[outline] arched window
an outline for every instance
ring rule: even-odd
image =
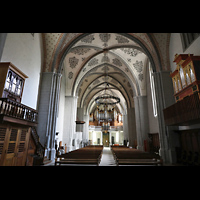
[[[155,87],[154,80],[153,71],[151,67],[151,65],[149,62],[149,68],[150,82],[151,89],[152,99],[153,109],[154,117],[157,117],[157,105],[155,91]]]
[[[191,45],[193,41],[197,39],[200,35],[200,33],[181,33],[181,38],[183,47],[183,51],[184,51]]]

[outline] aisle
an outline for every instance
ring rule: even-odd
[[[99,165],[100,166],[116,166],[115,159],[114,161],[113,155],[111,151],[110,147],[104,147],[103,150],[101,161]]]

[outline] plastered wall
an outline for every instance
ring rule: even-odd
[[[8,33],[6,39],[5,44],[2,55],[1,62],[11,62],[18,68],[26,74],[29,78],[26,79],[22,99],[22,104],[24,104],[35,109],[37,109],[38,90],[40,78],[40,73],[43,62],[43,53],[42,38],[41,33],[34,33],[33,37],[31,33]]]

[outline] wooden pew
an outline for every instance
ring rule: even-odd
[[[76,158],[72,159],[66,158],[68,159],[64,158],[57,158],[55,161],[55,167],[58,163],[59,165],[64,164],[93,164],[98,166],[100,162],[99,158],[95,159],[88,159],[84,158],[86,159],[82,159]]]
[[[162,165],[162,160],[159,155],[151,153],[149,153],[135,149],[131,149],[127,147],[124,146],[118,147],[111,146],[112,151],[117,164],[117,166],[122,165]]]
[[[150,165],[157,166],[162,165],[162,160],[156,159],[152,158],[154,159],[117,159],[117,166],[122,165]]]
[[[103,145],[95,146],[97,145],[92,145],[79,149],[75,150],[65,154],[60,155],[59,154],[55,160],[55,165],[56,167],[58,163],[60,165],[63,164],[92,164],[99,165],[101,159],[103,147]]]

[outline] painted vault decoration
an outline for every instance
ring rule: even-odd
[[[138,62],[140,61],[136,60],[136,64],[135,62],[133,65],[137,72],[139,72],[139,73],[143,71],[143,65],[142,61]]]
[[[75,57],[71,57],[70,59],[69,57],[69,62],[70,66],[72,69],[75,68],[78,63],[79,59],[78,59]]]
[[[88,104],[87,108],[92,109],[95,105],[93,100],[104,91],[105,84],[109,84],[110,90],[106,92],[114,96],[119,96],[121,100],[119,105],[117,105],[121,111],[125,109],[125,107],[134,107],[134,101],[133,97],[137,95],[146,95],[146,74],[147,56],[136,42],[122,35],[115,33],[93,33],[87,35],[76,42],[67,54],[64,60],[65,72],[67,75],[67,85],[66,95],[71,95],[78,96],[78,106],[83,107]]]

